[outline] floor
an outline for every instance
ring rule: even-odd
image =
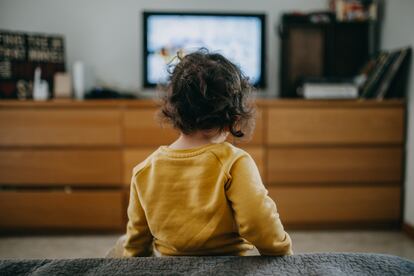
[[[300,253],[321,252],[371,252],[395,255],[409,259],[414,260],[414,241],[401,232],[397,231],[296,231],[290,232],[294,245],[294,250],[296,254]],[[64,236],[0,236],[0,258],[84,258],[103,257],[109,248],[114,244],[119,235],[92,235],[70,236],[66,235]]]

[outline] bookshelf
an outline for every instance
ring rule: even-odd
[[[280,85],[281,96],[285,98],[298,98],[297,89],[301,81],[305,78],[328,78],[332,77],[339,78],[351,78],[358,74],[362,67],[377,50],[377,44],[375,36],[376,32],[376,23],[373,21],[351,22],[339,22],[332,18],[327,22],[319,22],[315,23],[297,16],[286,14],[282,18],[280,29]]]

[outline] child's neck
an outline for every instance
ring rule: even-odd
[[[188,149],[195,148],[210,144],[221,143],[225,141],[228,135],[228,133],[224,133],[213,135],[209,134],[206,132],[199,131],[191,134],[187,134],[181,133],[180,137],[174,142],[170,145],[169,144],[169,148],[176,149]]]

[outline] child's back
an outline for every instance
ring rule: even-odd
[[[283,229],[275,204],[268,196],[253,159],[245,152],[224,141],[226,137],[223,133],[231,132],[235,136],[243,136],[242,130],[236,130],[237,124],[242,125],[243,116],[248,121],[252,113],[245,104],[243,95],[236,95],[236,101],[230,97],[230,103],[226,93],[241,93],[233,83],[246,86],[240,73],[235,75],[240,79],[227,78],[223,72],[217,76],[224,78],[224,84],[207,79],[214,76],[214,72],[210,71],[208,77],[196,74],[210,68],[229,66],[232,73],[240,71],[221,56],[197,53],[185,57],[181,63],[187,66],[175,68],[172,78],[169,95],[163,109],[164,115],[183,133],[178,140],[168,147],[162,146],[134,169],[132,178],[130,200],[128,211],[127,239],[124,246],[124,256],[147,256],[152,254],[152,244],[163,255],[244,255],[256,246],[261,254],[276,255],[291,254],[291,240]],[[187,90],[177,83],[186,71],[190,79],[187,83]],[[214,96],[219,97],[220,90],[216,89],[208,94],[216,83],[223,92],[222,98],[214,101]],[[233,104],[239,109],[232,119],[224,118],[233,112]],[[198,82],[193,82],[190,68],[194,71]],[[198,62],[202,63],[203,59],[206,64],[197,64],[203,68],[193,67]],[[187,93],[181,100],[179,93]],[[187,64],[183,63],[188,57]],[[227,83],[232,86],[226,88]]]

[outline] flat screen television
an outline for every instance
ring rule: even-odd
[[[265,14],[220,13],[181,12],[143,12],[143,81],[144,87],[153,87],[160,83],[166,83],[172,66],[177,62],[177,53],[184,55],[195,51],[205,47],[208,51],[222,54],[240,67],[244,74],[249,77],[250,83],[256,87],[263,88],[265,85]]]

